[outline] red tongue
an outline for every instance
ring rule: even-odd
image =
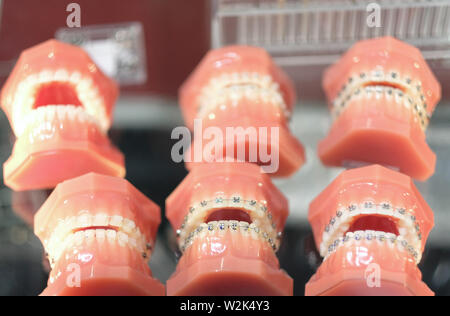
[[[250,224],[252,223],[252,221],[250,217],[246,212],[236,209],[221,209],[211,213],[208,217],[206,221],[206,223],[213,221],[228,220],[244,221]]]
[[[382,216],[372,215],[367,216],[362,216],[355,220],[352,224],[347,232],[354,232],[360,230],[368,230],[381,231],[394,234],[398,236],[399,234],[396,223],[392,220],[386,217]]]
[[[70,85],[66,83],[53,82],[51,83],[45,84],[40,87],[37,92],[35,100],[34,109],[42,106],[53,105],[69,105],[82,106],[82,104],[79,100],[76,92],[74,88]]]

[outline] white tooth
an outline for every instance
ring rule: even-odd
[[[106,233],[106,237],[107,235],[108,242],[112,243],[115,242],[117,236],[117,232],[114,230],[107,230]]]
[[[91,244],[95,239],[95,230],[91,229],[84,231],[85,235],[85,238],[88,244]]]
[[[126,233],[131,234],[131,233],[136,227],[136,226],[135,222],[128,219],[124,219],[122,228]]]
[[[74,234],[74,242],[76,246],[80,246],[83,242],[84,238],[84,233],[83,231],[79,231]]]
[[[354,232],[354,237],[356,241],[363,241],[361,240],[365,239],[365,232],[361,230],[357,231]],[[356,238],[358,235],[358,240],[356,240]]]
[[[117,235],[118,241],[120,246],[125,247],[128,243],[128,235],[126,235],[126,234],[122,232],[118,232]]]
[[[215,231],[218,225],[218,222],[216,221],[212,221],[207,223],[208,227],[207,228],[211,235],[212,234],[215,232]],[[213,227],[213,229],[211,230],[209,230],[209,227]]]
[[[65,119],[67,114],[67,109],[63,106],[58,106],[57,109],[57,116],[60,121],[61,121]]]
[[[250,224],[249,228],[251,237],[254,239],[259,239],[260,237],[260,228],[258,227],[253,223],[251,224]]]
[[[74,234],[70,234],[66,239],[63,247],[66,249],[68,249],[72,247],[75,239],[75,235]]]
[[[249,226],[250,226],[247,222],[241,221],[238,223],[239,231],[244,235],[248,235],[249,233]]]
[[[108,226],[108,215],[103,213],[101,214],[96,214],[93,220],[93,226],[101,227],[105,227]]]
[[[89,78],[83,78],[78,84],[77,86],[77,90],[80,94],[82,92],[87,92],[91,87],[93,83],[91,79]]]
[[[26,85],[28,86],[28,89],[36,88],[35,87],[38,82],[39,82],[39,78],[37,74],[32,74],[27,77],[25,81],[26,81]]]
[[[229,230],[232,232],[237,232],[239,228],[239,221],[233,220],[229,221],[228,220]],[[232,228],[235,227],[235,229]]]
[[[36,120],[38,122],[43,122],[45,119],[45,112],[44,108],[38,108],[36,111],[35,121]]]
[[[110,225],[116,227],[120,227],[122,226],[123,218],[122,216],[115,215],[111,217],[110,221]]]
[[[84,111],[78,111],[77,114],[77,120],[82,123],[84,123],[86,120],[86,115]]]
[[[77,218],[75,217],[71,217],[67,219],[66,218],[65,223],[66,227],[68,230],[73,231],[76,227],[77,222]]]
[[[198,235],[199,238],[201,238],[205,237],[208,231],[208,224],[204,223],[200,224],[201,228],[202,227],[201,231]]]
[[[352,232],[348,232],[344,235],[350,239],[353,239],[354,237],[354,233]]]
[[[106,235],[106,231],[103,229],[96,229],[95,232],[96,237],[97,241],[101,243],[105,241]]]
[[[54,120],[56,114],[56,110],[54,106],[47,106],[46,109],[47,107],[46,116],[46,120],[51,122],[52,121]]]
[[[231,76],[231,83],[236,84],[237,84],[241,81],[240,78],[240,74],[235,72],[236,73],[232,73]]]
[[[270,86],[272,82],[272,78],[268,75],[265,75],[262,79],[261,83],[263,88],[271,87]]]
[[[69,78],[69,76],[68,72],[64,69],[60,69],[55,72],[54,77],[55,80],[61,82],[67,82]]]
[[[407,229],[403,227],[399,227],[398,229],[399,233],[400,236],[404,236],[408,234],[408,229]]]
[[[88,214],[83,214],[79,216],[78,215],[77,222],[77,228],[83,228],[92,226],[92,216],[91,216]]]
[[[69,80],[74,84],[78,84],[81,80],[81,74],[78,72],[73,72],[70,77]]]
[[[68,117],[71,121],[74,121],[76,117],[77,111],[72,107],[68,107],[67,109],[67,113]]]
[[[140,250],[138,247],[138,245],[137,240],[131,237],[129,237],[128,240],[129,245],[133,248],[138,249],[141,251],[145,250],[141,248]]]
[[[40,72],[38,78],[39,83],[47,83],[53,81],[54,75],[52,71],[48,70],[44,70]]]

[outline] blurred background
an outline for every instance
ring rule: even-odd
[[[420,266],[424,281],[439,295],[450,295],[450,213],[447,208],[450,203],[450,60],[450,2],[446,0],[403,0],[369,1],[334,0],[136,0],[128,2],[117,0],[45,0],[0,0],[0,80],[3,85],[22,50],[53,37],[84,47],[104,71],[121,83],[121,95],[115,110],[115,120],[109,137],[126,155],[127,179],[164,209],[164,200],[187,175],[183,165],[172,162],[170,155],[172,129],[183,124],[177,101],[177,89],[210,48],[239,43],[261,46],[267,49],[294,80],[300,99],[290,126],[306,147],[308,162],[294,177],[274,181],[289,198],[291,211],[279,256],[282,267],[295,279],[295,295],[304,295],[304,286],[320,263],[306,217],[309,202],[341,172],[340,168],[324,168],[316,156],[316,145],[325,135],[331,123],[321,88],[321,73],[357,40],[390,34],[419,47],[442,84],[443,98],[434,115],[427,134],[429,145],[437,155],[436,173],[430,180],[417,186],[435,213],[436,226],[431,235]],[[2,184],[0,191],[0,295],[38,295],[47,283],[46,265],[42,257],[42,247],[32,231],[33,215],[51,192],[41,191],[14,193]],[[160,229],[157,245],[150,264],[155,276],[164,282],[176,268],[177,256],[173,232],[165,220]],[[14,139],[3,111],[0,115],[0,161],[4,162],[10,155]],[[81,7],[81,28],[68,28],[66,21],[69,14],[66,7],[74,1]],[[373,2],[381,7],[381,27],[367,27],[368,7]]]

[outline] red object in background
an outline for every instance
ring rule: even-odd
[[[121,0],[76,0],[81,8],[81,26],[109,24],[138,21],[143,24],[146,43],[147,69],[148,81],[144,84],[139,86],[125,87],[123,91],[139,92],[175,96],[179,87],[198,63],[210,47],[210,1],[206,0],[185,1],[165,0],[134,0],[130,2]],[[61,28],[67,27],[66,22],[67,17],[71,12],[66,11],[68,4],[75,1],[69,0],[48,0],[44,1],[28,0],[4,0],[3,4],[0,34],[0,79],[2,85],[22,50],[54,37],[56,31]]]

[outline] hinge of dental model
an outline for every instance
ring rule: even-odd
[[[267,75],[262,75],[255,72],[240,72],[242,73],[222,74],[221,76],[211,79],[207,85],[203,87],[202,91],[198,98],[197,117],[202,118],[206,117],[211,113],[217,109],[226,110],[227,102],[235,103],[244,98],[252,101],[270,103],[280,108],[286,119],[290,121],[291,113],[286,104],[278,83],[274,82],[271,76]]]
[[[176,232],[179,242],[180,249],[183,253],[202,232],[208,232],[229,230],[234,231],[249,232],[269,243],[274,252],[278,250],[282,233],[276,231],[276,225],[273,221],[273,216],[264,203],[260,203],[253,199],[246,200],[238,196],[230,198],[217,197],[211,200],[203,200],[197,205],[191,206],[180,227]],[[202,218],[202,212],[221,208],[227,208],[244,209],[248,211],[251,217],[266,225],[262,227],[253,223],[249,223],[240,221],[215,221],[198,225],[192,223],[198,219],[200,213],[200,220],[204,220],[204,215]],[[189,227],[193,227],[192,231],[188,232],[185,230]]]
[[[379,71],[362,72],[358,75],[351,76],[348,80],[342,87],[337,96],[334,100],[331,112],[334,119],[337,119],[348,107],[351,101],[359,97],[374,97],[379,98],[384,95],[387,99],[391,98],[413,112],[416,120],[424,131],[427,129],[431,115],[427,111],[427,105],[421,82],[419,81],[415,82],[410,77],[401,78],[400,74],[394,71],[386,73]]]

